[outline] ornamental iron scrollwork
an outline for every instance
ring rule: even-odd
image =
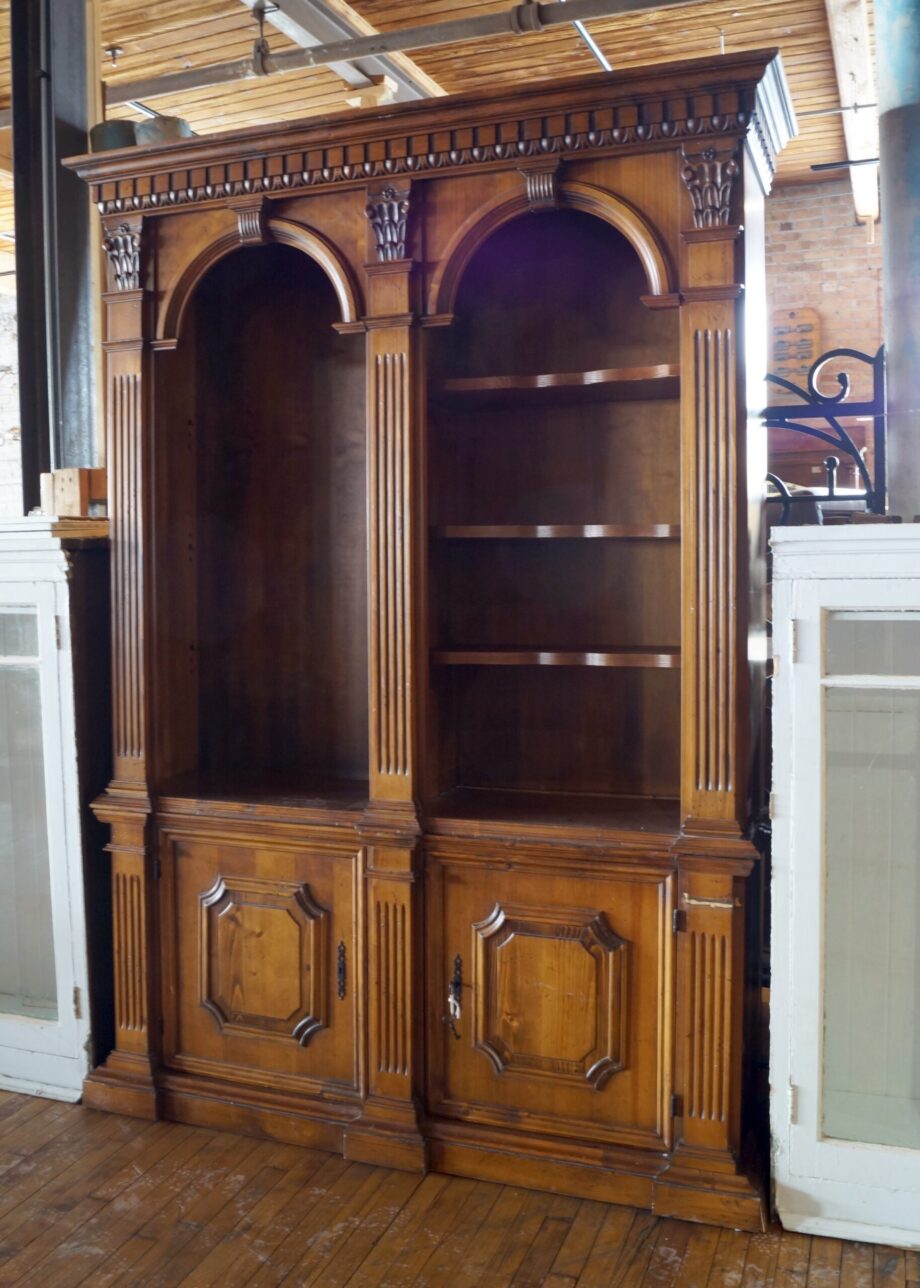
[[[793,396],[801,402],[768,406],[761,414],[767,429],[787,430],[821,441],[834,451],[825,458],[826,481],[824,491],[807,489],[794,493],[789,484],[773,473],[767,475],[782,503],[781,524],[788,523],[793,505],[803,503],[813,504],[844,499],[849,502],[863,502],[868,513],[884,515],[886,504],[886,451],[885,432],[886,404],[884,347],[873,356],[855,349],[842,347],[830,350],[818,358],[809,369],[804,389],[778,374],[768,374],[767,382]],[[872,379],[872,396],[866,400],[848,402],[852,387],[850,375],[844,370],[835,371],[837,390],[827,395],[818,388],[818,380],[829,364],[844,361],[868,366]],[[872,419],[872,469],[871,473],[861,450],[841,420],[849,418]],[[837,485],[837,474],[843,456],[854,464],[862,489],[840,494]]]
[[[125,222],[106,232],[103,244],[103,249],[113,269],[116,291],[138,290],[140,281],[140,246],[141,240],[140,229]]]

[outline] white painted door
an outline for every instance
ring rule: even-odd
[[[85,930],[79,843],[72,681],[68,645],[67,589],[64,557],[59,555],[29,579],[29,569],[19,565],[11,583],[0,580],[0,1086],[66,1099],[78,1100],[88,1065]]]
[[[888,576],[881,558],[874,576],[816,579],[813,565],[802,578],[778,581],[774,589],[775,698],[773,928],[771,1014],[771,1114],[776,1207],[785,1227],[806,1232],[920,1247],[920,677],[920,560],[910,576]]]

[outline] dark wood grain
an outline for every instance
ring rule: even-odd
[[[341,1166],[288,1173],[284,1148],[243,1154],[238,1188],[223,1176],[220,1208],[189,1200],[194,1150],[137,1192],[103,1231],[104,1186],[73,1219],[65,1244],[81,1277],[195,1276],[184,1212],[204,1222],[200,1280],[317,1282],[443,1280],[480,1229],[472,1285],[664,1282],[675,1265],[704,1265],[708,1245],[650,1217],[621,1225],[584,1204],[610,1199],[758,1231],[764,1194],[740,1156],[747,968],[760,951],[745,908],[756,854],[746,837],[761,802],[752,781],[750,629],[758,627],[756,497],[748,497],[743,297],[760,282],[741,224],[740,193],[754,207],[785,117],[769,55],[728,55],[710,63],[362,114],[80,160],[113,245],[131,262],[107,261],[105,336],[113,541],[114,777],[95,810],[111,831],[116,1048],[86,1084],[90,1104],[182,1119],[218,1173],[227,1159],[212,1134],[222,1126],[345,1155]],[[374,1164],[403,1169],[396,1216]],[[730,900],[713,916],[692,915],[679,893]],[[465,1176],[435,1190],[421,1178],[430,1166]],[[714,134],[726,183],[705,182]],[[77,1240],[83,1219],[112,1265]],[[53,1250],[52,1283],[68,1279],[67,1253]],[[724,1280],[745,1263],[736,1246],[718,1267]],[[452,1000],[464,1038],[459,1044],[443,1020]],[[296,1194],[298,1181],[317,1188],[316,1211]],[[3,1176],[19,1168],[0,1135]],[[62,1148],[52,1119],[42,1123],[49,1149]],[[495,1213],[522,1221],[509,1235]],[[743,141],[762,117],[758,147]]]
[[[680,666],[680,655],[677,649],[643,650],[636,649],[560,651],[550,649],[522,650],[509,646],[502,649],[434,649],[431,660],[442,665],[537,666],[576,666],[650,668],[673,668]]]
[[[502,525],[448,525],[431,529],[435,538],[457,540],[604,539],[633,540],[680,540],[679,525],[659,524],[506,524]]]
[[[459,396],[464,406],[495,405],[530,405],[537,400],[551,404],[570,401],[579,405],[605,401],[672,399],[679,395],[680,367],[674,364],[658,364],[652,366],[615,368],[587,371],[550,372],[526,375],[458,377],[446,379],[435,391],[435,396],[447,400]]]

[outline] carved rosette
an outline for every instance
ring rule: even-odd
[[[734,183],[740,173],[737,144],[734,139],[728,147],[707,146],[701,150],[682,148],[683,162],[681,176],[690,196],[693,212],[694,227],[698,229],[726,226],[731,223],[731,202]]]
[[[141,231],[139,225],[133,227],[126,222],[107,230],[103,243],[103,248],[111,266],[117,291],[138,290],[140,283],[140,261]]]
[[[388,184],[381,188],[369,191],[365,212],[375,239],[378,262],[392,262],[406,258],[408,222],[410,210],[410,188],[408,184]]]

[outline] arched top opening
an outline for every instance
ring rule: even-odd
[[[675,278],[669,259],[655,231],[632,205],[624,200],[596,186],[578,182],[559,184],[558,201],[560,209],[580,211],[613,228],[628,242],[642,267],[645,279],[643,296],[664,297],[675,291]],[[532,213],[525,196],[521,195],[510,199],[502,199],[476,211],[457,231],[433,277],[429,299],[429,313],[446,316],[454,314],[457,293],[467,268],[479,249],[502,227]]]
[[[356,324],[363,314],[363,304],[358,286],[348,265],[331,242],[314,231],[294,221],[279,218],[266,221],[267,243],[278,243],[299,251],[317,264],[328,279],[337,301],[339,316],[334,323]],[[190,262],[166,297],[161,313],[157,337],[162,348],[178,342],[190,301],[205,275],[220,261],[239,251],[259,248],[241,246],[238,233],[232,232],[212,242]]]
[[[169,776],[196,773],[203,783],[256,782],[259,789],[309,791],[307,784],[367,779],[366,412],[364,348],[336,331],[341,305],[333,282],[315,258],[278,241],[239,248],[212,263],[189,296],[179,341],[156,355],[153,392],[154,528],[158,550],[156,580],[157,620],[170,623],[163,648],[163,722],[172,734],[161,750],[161,771]]]
[[[648,290],[646,266],[623,231],[578,209],[563,209],[524,214],[501,223],[468,259],[452,299],[453,326],[442,354],[452,372],[457,354],[463,354],[461,374],[469,377],[501,372],[510,375],[660,366],[678,362],[677,311],[643,308],[639,302]]]

